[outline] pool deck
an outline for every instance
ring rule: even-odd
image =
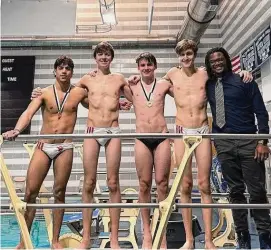
[[[259,249],[259,244],[258,237],[255,225],[253,219],[249,218],[249,225],[251,237],[251,242],[253,250],[254,249]],[[142,246],[142,235],[141,224],[140,215],[139,217],[136,226],[136,232],[138,240],[137,242],[140,249]],[[195,245],[196,249],[204,249],[204,232],[201,233],[203,234],[201,234],[195,238]],[[203,231],[204,231],[201,209],[197,208],[193,210],[193,214],[196,215]],[[94,239],[92,245],[92,249],[99,249],[100,244],[101,240],[99,239]],[[120,242],[121,249],[132,249],[132,245],[128,243],[124,243]],[[213,214],[213,227],[217,224],[218,220],[218,214],[216,210]],[[225,247],[222,249],[235,249],[235,247],[231,246],[227,246],[229,247]],[[120,227],[126,226],[121,223]],[[8,213],[11,214],[13,213]],[[222,230],[224,229],[223,227]],[[169,248],[172,249],[174,248]]]

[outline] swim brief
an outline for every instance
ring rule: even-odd
[[[210,130],[209,131],[209,126],[207,125],[205,125],[199,128],[186,128],[182,126],[178,125],[176,125],[176,130],[175,132],[177,133],[186,135],[187,134],[208,134]]]
[[[121,132],[120,128],[118,127],[109,127],[105,128],[95,127],[87,127],[86,129],[86,133],[89,134],[93,133],[94,134],[120,134]],[[95,138],[97,141],[101,146],[105,146],[110,140],[110,138]]]
[[[68,149],[73,149],[73,143],[60,143],[52,144],[40,142],[38,142],[36,148],[37,148],[41,150],[52,160],[54,160],[57,156],[63,152]]]

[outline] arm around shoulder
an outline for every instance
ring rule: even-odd
[[[172,82],[163,78],[158,81],[158,82],[167,88],[167,93],[165,94],[168,94],[172,97],[174,97],[174,91],[173,93],[174,88]]]
[[[178,67],[174,67],[172,68],[161,78],[168,81],[171,83],[172,83],[171,76],[172,78],[172,73],[173,75],[176,71],[176,70],[180,69]]]
[[[123,84],[122,89],[122,91],[125,97],[128,101],[132,102],[133,94],[131,89],[129,85],[125,79],[123,75],[120,75],[121,80]]]
[[[90,77],[89,75],[85,75],[74,85],[77,87],[83,88],[87,88],[86,83]]]

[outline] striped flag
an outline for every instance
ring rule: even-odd
[[[240,56],[238,55],[236,56],[232,58],[231,57],[232,69],[234,73],[239,73],[241,70]]]

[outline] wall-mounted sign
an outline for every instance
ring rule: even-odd
[[[241,66],[243,70],[252,71],[257,68],[256,59],[256,55],[253,43],[252,45],[247,48],[243,51],[242,52],[240,56],[241,64]]]
[[[31,93],[33,88],[34,79],[35,63],[35,56],[2,56],[1,59],[1,133],[14,128],[18,119],[27,107],[30,102]],[[24,133],[30,133],[30,126],[25,129]]]
[[[241,62],[241,66],[243,70],[252,71],[256,70],[263,63],[271,56],[271,29],[269,25],[268,27],[261,32],[256,38],[251,45],[250,45],[241,52],[240,57]]]
[[[271,37],[270,26],[269,26],[256,38],[254,44],[255,44],[255,48],[257,60],[257,64],[260,65],[269,57],[271,56],[271,45],[270,40],[271,42]]]

